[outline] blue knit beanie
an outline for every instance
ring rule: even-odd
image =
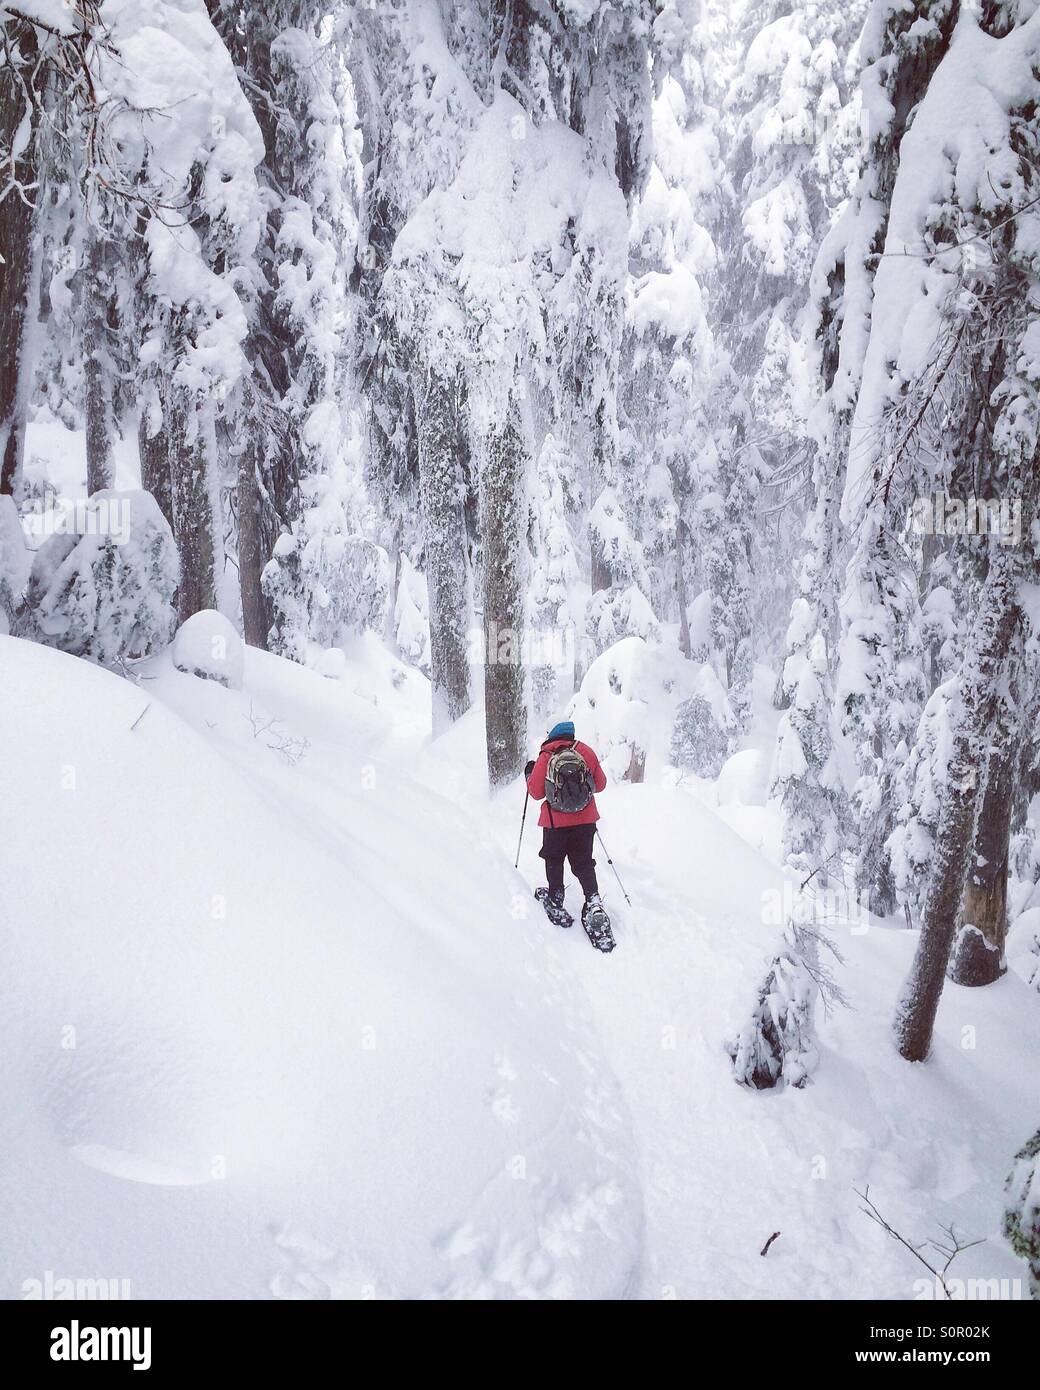
[[[575,740],[575,727],[573,721],[567,720],[556,723],[548,732],[546,741],[561,739]]]

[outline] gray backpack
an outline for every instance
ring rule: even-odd
[[[551,808],[562,813],[572,814],[582,811],[591,801],[594,791],[592,775],[584,758],[573,744],[553,752],[549,760],[546,773],[546,800]]]

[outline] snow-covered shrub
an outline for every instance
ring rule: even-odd
[[[244,667],[244,642],[225,615],[213,610],[203,610],[188,618],[179,629],[173,642],[172,659],[175,667],[180,671],[217,682],[233,689],[241,689]]]
[[[28,574],[30,560],[16,505],[12,496],[0,494],[0,636],[10,632]]]
[[[675,766],[691,771],[697,776],[713,779],[718,776],[730,751],[731,735],[710,702],[702,694],[694,694],[680,704],[677,711],[671,739],[671,761]]]
[[[1005,1184],[1008,1200],[1004,1221],[1004,1232],[1016,1254],[1029,1262],[1031,1297],[1040,1300],[1040,1129],[1015,1156],[1015,1164]]]
[[[759,988],[751,1019],[725,1047],[733,1062],[735,1080],[743,1086],[760,1090],[773,1088],[783,1083],[799,1088],[806,1086],[820,1059],[815,1030],[815,1011],[818,998],[822,998],[825,1007],[846,1001],[821,958],[821,948],[829,951],[840,962],[841,956],[816,923],[799,921],[796,913],[791,915],[784,926],[781,944]]]
[[[151,653],[169,642],[176,625],[175,597],[178,585],[178,558],[169,526],[150,492],[102,490],[92,495],[82,506],[83,533],[50,535],[35,554],[26,592],[26,635],[60,650],[104,664]],[[113,531],[111,518],[119,518],[121,530]]]

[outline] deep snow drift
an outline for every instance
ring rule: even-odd
[[[433,745],[427,735],[428,685],[371,640],[359,642],[331,679],[249,649],[240,691],[175,670],[169,653],[137,667],[137,684],[37,645],[0,637],[0,719],[19,732],[0,766],[0,792],[9,811],[0,847],[6,968],[1,1006],[4,1110],[2,1296],[44,1276],[129,1279],[133,1297],[915,1297],[922,1268],[862,1214],[853,1187],[863,1187],[907,1238],[922,1241],[951,1221],[966,1238],[984,1238],[951,1271],[960,1278],[1025,1278],[999,1234],[1004,1175],[1035,1122],[1035,1080],[1013,1061],[1040,1046],[1036,998],[1014,974],[980,992],[946,986],[932,1060],[912,1069],[893,1053],[888,1026],[913,939],[895,927],[835,925],[851,1009],[822,1022],[820,1070],[806,1090],[753,1095],[734,1085],[723,1043],[744,1019],[779,930],[765,909],[783,889],[761,753],[747,747],[714,783],[681,784],[651,763],[644,786],[612,785],[602,797],[603,830],[634,904],[625,908],[601,854],[601,883],[614,917],[619,950],[601,958],[579,932],[553,929],[529,896],[541,868],[530,817],[518,874],[512,869],[522,788],[487,801],[479,710]],[[769,716],[761,715],[754,738],[768,746]]]

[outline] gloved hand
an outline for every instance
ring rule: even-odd
[[[525,767],[525,777],[529,777],[531,774],[535,766],[535,760],[529,760]]]

